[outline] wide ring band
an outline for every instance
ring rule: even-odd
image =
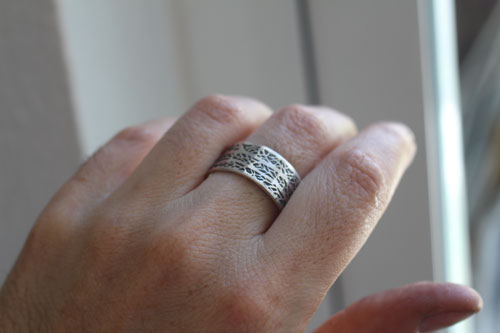
[[[245,177],[251,180],[259,186],[265,193],[269,195],[280,209],[284,207],[297,187],[300,181],[300,177],[294,168],[285,158],[275,151],[268,147],[247,142],[242,142],[231,146],[223,153],[208,172],[221,171],[226,171],[236,173]]]

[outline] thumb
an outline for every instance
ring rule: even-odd
[[[466,318],[479,311],[482,306],[482,300],[478,293],[468,287],[447,283],[419,282],[395,289],[390,290],[369,296],[355,303],[333,316],[314,333],[353,332],[399,332],[404,333],[427,332],[450,326]]]

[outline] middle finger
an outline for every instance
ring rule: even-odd
[[[252,143],[267,146],[279,153],[292,164],[301,177],[305,176],[327,153],[356,134],[356,128],[352,120],[346,116],[329,108],[298,105],[291,105],[278,111],[272,116],[246,140]],[[239,175],[226,172],[213,172],[197,190],[198,199],[214,208],[217,219],[212,219],[219,223],[225,232],[235,233],[252,236],[263,232],[268,228],[279,212],[271,198],[253,182]]]

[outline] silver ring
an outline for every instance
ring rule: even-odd
[[[294,168],[285,158],[275,151],[268,147],[247,142],[242,142],[231,146],[223,153],[208,172],[221,171],[226,171],[236,173],[250,179],[269,195],[280,209],[284,207],[297,187],[300,181],[300,177]]]

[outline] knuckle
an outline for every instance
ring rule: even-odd
[[[91,183],[94,174],[100,172],[105,172],[106,168],[108,167],[108,163],[106,158],[107,150],[105,147],[101,147],[99,150],[94,153],[80,166],[78,170],[71,179],[71,184],[77,186],[83,184]]]
[[[41,214],[35,225],[45,225],[49,228],[61,228],[64,226],[70,226],[79,223],[81,218],[79,213],[80,209],[80,203],[73,199],[71,191],[73,190],[73,183],[67,183],[54,197]]]
[[[148,144],[155,143],[158,139],[157,135],[146,126],[142,126],[134,126],[126,128],[122,130],[114,137],[112,141],[116,142],[120,142],[124,141],[128,143],[132,142],[133,143]]]
[[[339,158],[340,164],[338,168],[347,174],[347,182],[346,186],[350,188],[352,194],[356,195],[369,202],[377,200],[381,193],[385,185],[385,180],[382,168],[378,162],[367,152],[357,149],[343,151]]]
[[[319,117],[302,105],[295,104],[286,107],[277,112],[282,124],[291,135],[295,136],[304,137],[309,141],[321,141],[326,130]]]
[[[38,255],[49,254],[52,250],[57,251],[66,244],[71,241],[72,241],[75,221],[68,210],[54,209],[47,209],[40,217],[32,228],[26,241],[26,248],[32,249]]]
[[[234,98],[229,97],[221,95],[211,95],[206,97],[205,97],[195,104],[194,110],[198,111],[211,120],[222,125],[232,125],[236,123],[239,123],[244,116],[244,112],[242,108],[235,102]]]

